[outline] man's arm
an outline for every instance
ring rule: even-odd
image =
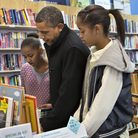
[[[78,48],[71,48],[64,54],[65,56],[63,57],[62,76],[62,83],[59,90],[59,96],[53,108],[45,119],[41,124],[45,132],[46,131],[47,131],[59,128],[64,127],[66,126],[70,116],[71,114],[72,116],[77,109],[79,105],[81,96],[82,94],[82,88],[85,70],[87,56],[82,53]]]

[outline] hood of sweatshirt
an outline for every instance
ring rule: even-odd
[[[95,66],[105,65],[110,66],[113,68],[114,68],[119,71],[123,72],[130,73],[134,72],[135,66],[136,65],[132,62],[131,62],[129,57],[126,53],[126,52],[119,41],[116,39],[112,39],[113,43],[110,47],[106,50],[98,61],[96,65]]]

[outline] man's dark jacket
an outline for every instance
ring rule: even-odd
[[[51,101],[53,108],[48,114],[46,118],[41,122],[42,128],[43,126],[44,131],[47,131],[63,127],[66,127],[70,116],[74,114],[74,113],[77,109],[79,105],[80,100],[82,93],[82,88],[85,70],[86,62],[87,58],[89,54],[89,49],[82,42],[75,32],[70,29],[65,25],[58,39],[50,46],[49,47],[46,43],[45,46],[48,57],[49,63],[50,83],[50,93]]]

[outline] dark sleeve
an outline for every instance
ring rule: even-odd
[[[70,116],[74,114],[74,113],[77,109],[79,105],[81,96],[82,94],[82,88],[85,70],[86,63],[87,57],[89,53],[85,54],[79,49],[77,48],[69,48],[71,49],[67,50],[67,53],[64,53],[62,69],[62,82],[61,86],[59,90],[59,97],[58,97],[53,109],[53,110],[50,111],[48,115],[45,119],[41,124],[45,132],[46,131],[47,131],[63,127],[66,127],[67,124]]]

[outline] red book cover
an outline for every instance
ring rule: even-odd
[[[10,14],[9,15],[9,10],[6,10],[7,16],[7,20],[9,24],[10,25],[11,25]]]
[[[30,19],[31,26],[35,26],[35,19],[33,14],[32,9],[27,9],[28,14]]]

